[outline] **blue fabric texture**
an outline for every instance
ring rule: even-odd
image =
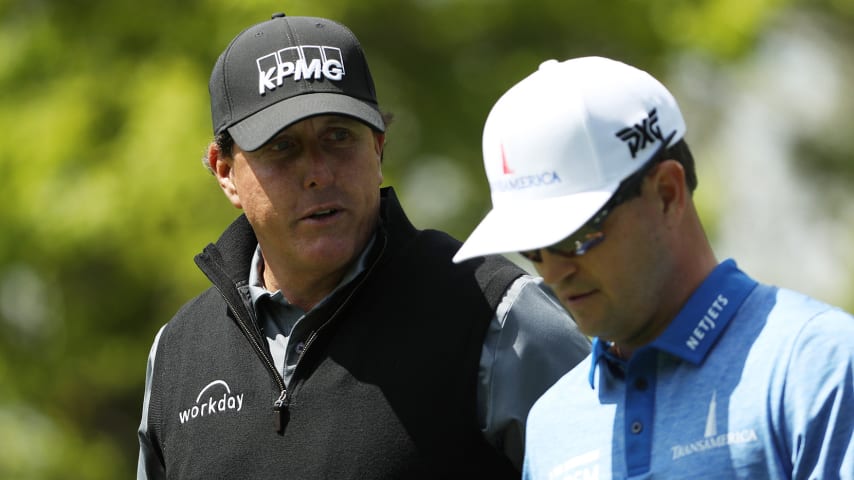
[[[636,351],[627,363],[607,353],[607,343],[595,338],[590,363],[580,365],[557,382],[533,407],[528,420],[524,479],[717,478],[784,479],[831,478],[854,479],[854,316],[797,292],[757,283],[738,269],[731,259],[720,264],[689,300],[670,326],[652,343]]]

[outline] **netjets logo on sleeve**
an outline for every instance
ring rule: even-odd
[[[282,86],[286,79],[292,78],[292,81],[325,79],[339,82],[345,75],[343,56],[340,49],[336,47],[299,45],[282,49],[260,57],[256,61],[259,74],[259,94],[263,95],[268,91],[272,91]]]
[[[210,416],[231,411],[239,412],[242,408],[244,395],[232,393],[231,389],[225,381],[221,380],[215,380],[207,385],[201,390],[196,399],[195,404],[179,412],[180,423],[183,424],[200,417]]]

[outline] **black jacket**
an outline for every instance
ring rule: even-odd
[[[450,260],[461,244],[443,232],[415,229],[407,219],[391,189],[383,189],[381,226],[365,271],[321,306],[309,312],[321,326],[311,335],[287,390],[274,366],[265,341],[237,289],[247,282],[252,255],[258,242],[244,216],[233,223],[215,245],[209,245],[195,260],[214,285],[182,308],[162,331],[152,374],[148,429],[169,478],[360,478],[511,478],[519,476],[507,459],[485,441],[476,418],[476,380],[485,331],[506,288],[524,271],[499,256],[456,264]]]

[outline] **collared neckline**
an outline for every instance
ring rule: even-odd
[[[273,292],[269,291],[265,286],[263,280],[264,265],[263,254],[259,243],[252,257],[248,282],[248,286],[251,304],[257,308],[257,302],[263,297],[267,297],[284,305],[290,305],[290,303],[280,290]],[[366,267],[369,254],[376,240],[376,233],[374,233],[370,239],[355,263],[351,267],[332,292],[319,302],[317,306],[321,305],[339,289],[350,282],[360,274]]]
[[[759,283],[737,268],[735,260],[727,259],[716,267],[690,297],[685,305],[660,336],[648,345],[638,348],[634,355],[646,349],[655,349],[666,352],[696,365],[701,364],[706,357],[746,298]],[[617,358],[608,352],[613,342],[607,342],[597,337],[593,339],[590,371],[588,378],[591,388],[595,388],[595,372],[601,360],[613,363]]]

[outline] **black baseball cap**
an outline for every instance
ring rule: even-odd
[[[385,131],[385,124],[379,109],[374,85],[363,50],[355,35],[344,25],[325,18],[287,16],[277,12],[271,19],[248,28],[235,37],[216,61],[209,84],[214,135],[227,130],[241,149],[248,151],[257,150],[280,130],[296,122],[315,115],[336,114],[357,118],[379,132]]]

